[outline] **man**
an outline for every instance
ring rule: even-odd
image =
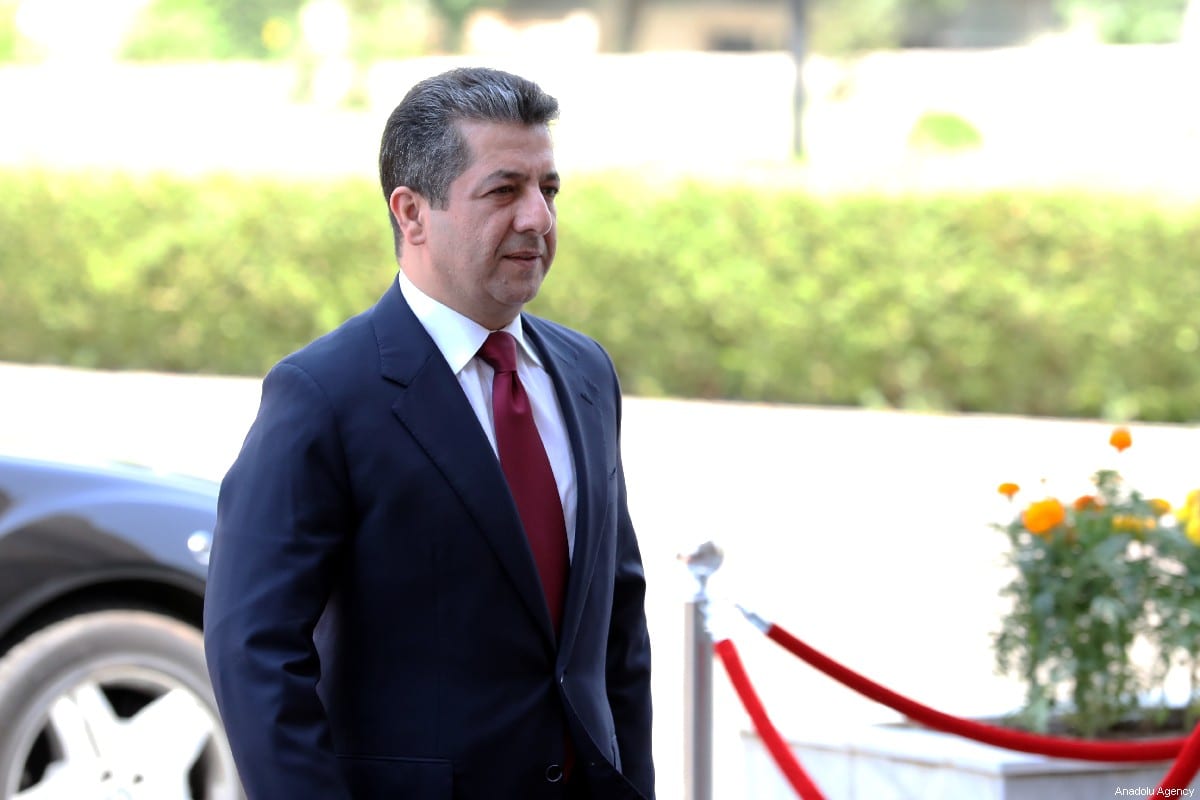
[[[521,310],[536,294],[555,256],[557,176],[548,125],[557,115],[557,102],[529,80],[488,69],[459,69],[415,85],[388,120],[381,145],[379,174],[390,211],[400,272],[375,306],[280,362],[264,379],[260,411],[223,483],[205,607],[206,650],[215,693],[247,794],[252,800],[653,798],[649,656],[640,555],[629,516],[619,449],[620,394],[612,364],[595,341]]]

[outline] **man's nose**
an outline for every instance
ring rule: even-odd
[[[521,200],[517,215],[514,221],[514,228],[519,232],[533,232],[540,236],[546,235],[552,229],[555,219],[554,213],[547,198],[539,188],[525,193]]]

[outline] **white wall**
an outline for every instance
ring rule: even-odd
[[[804,126],[809,158],[802,167],[790,163],[793,65],[783,53],[749,54],[660,53],[605,55],[422,59],[381,64],[358,76],[370,104],[362,110],[290,102],[298,77],[288,64],[58,67],[11,67],[0,69],[4,125],[0,127],[0,164],[85,165],[192,172],[213,169],[304,174],[374,174],[379,134],[389,111],[414,80],[458,63],[487,63],[521,72],[541,82],[561,99],[563,113],[556,134],[560,164],[567,171],[617,166],[803,183],[819,190],[1021,184],[1043,186],[1070,184],[1197,195],[1200,186],[1200,107],[1193,89],[1200,77],[1200,58],[1190,46],[1097,47],[1060,44],[999,50],[881,52],[848,63],[814,58],[805,70],[809,104]],[[906,149],[911,126],[925,110],[958,113],[982,131],[984,146],[979,152],[948,156],[921,155]]]

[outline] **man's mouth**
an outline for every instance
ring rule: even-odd
[[[543,256],[539,251],[527,250],[523,250],[521,251],[516,251],[505,254],[503,257],[509,259],[523,261],[534,261],[539,259]]]

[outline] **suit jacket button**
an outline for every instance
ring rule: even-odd
[[[562,767],[557,764],[550,764],[545,771],[545,778],[550,783],[558,783],[563,779],[564,775]]]

